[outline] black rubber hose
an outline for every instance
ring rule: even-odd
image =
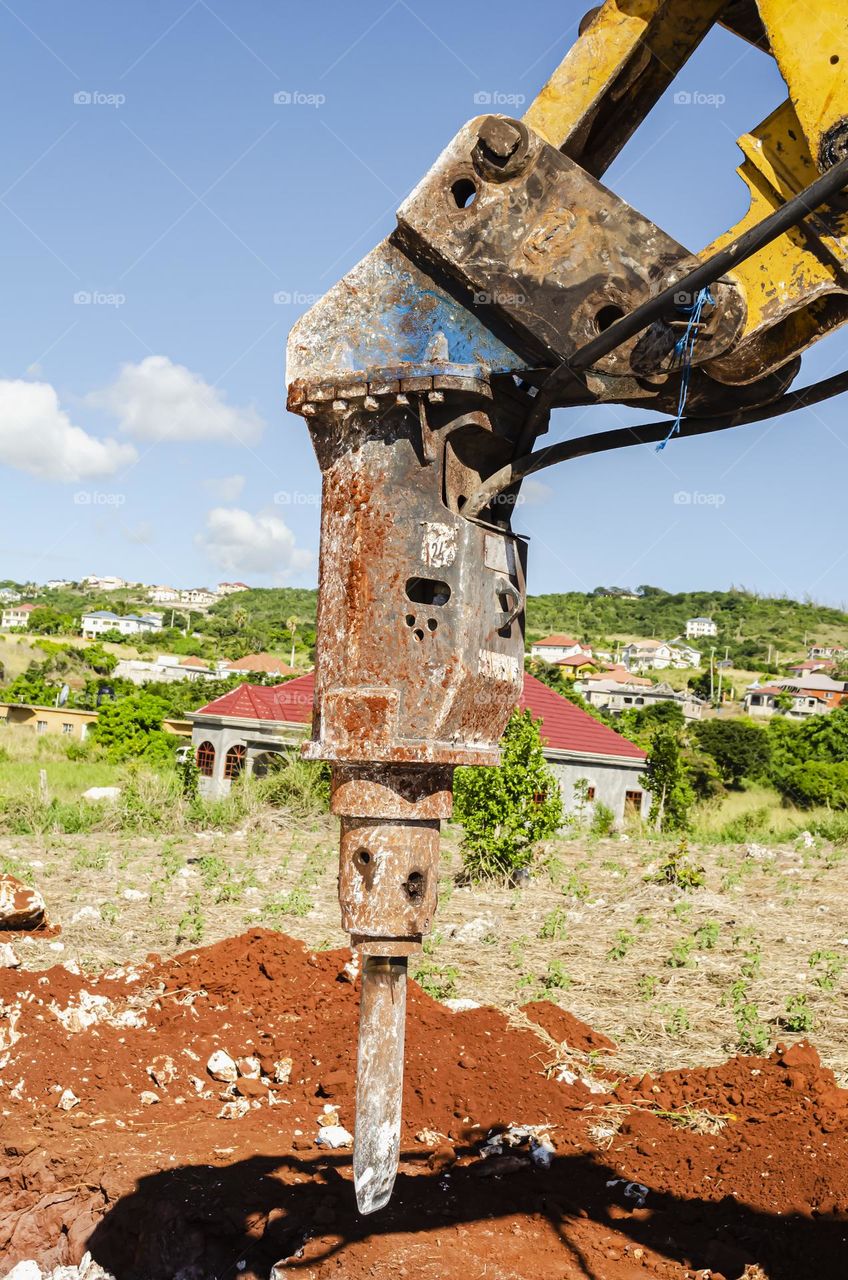
[[[560,462],[633,445],[659,442],[665,439],[674,423],[673,418],[658,422],[596,433],[556,443],[514,460],[490,476],[463,506],[462,515],[473,519],[500,494],[528,475]],[[795,391],[788,392],[770,404],[712,417],[684,419],[675,438],[686,438],[764,421],[816,404],[848,391],[848,369],[836,375]]]

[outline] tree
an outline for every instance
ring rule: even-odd
[[[286,622],[286,626],[291,638],[291,651],[290,666],[294,667],[295,655],[295,644],[296,634],[300,621],[297,615],[291,615]]]
[[[688,814],[695,797],[686,777],[686,772],[677,738],[671,729],[663,728],[654,733],[648,757],[645,774],[640,777],[640,782],[652,795],[649,819],[658,831],[686,830],[688,826]]]
[[[499,767],[461,768],[456,771],[454,790],[455,817],[464,825],[463,860],[466,873],[474,880],[507,876],[531,864],[534,847],[538,841],[555,833],[563,821],[562,799],[558,783],[544,758],[538,722],[526,711],[512,714],[501,743],[502,762]]]
[[[31,631],[42,634],[56,634],[61,631],[69,620],[62,615],[59,611],[51,606],[36,606],[29,615],[28,627]]]
[[[89,733],[105,748],[111,760],[124,760],[143,757],[164,762],[171,757],[177,741],[176,737],[163,731],[162,721],[168,707],[163,700],[145,691],[139,691],[117,701],[102,705],[96,723]]]
[[[768,733],[764,728],[742,719],[711,719],[698,724],[694,731],[698,743],[716,762],[722,780],[728,787],[739,788],[744,777],[755,779],[765,776],[768,770],[771,756]]]

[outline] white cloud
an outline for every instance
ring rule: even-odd
[[[216,568],[229,573],[268,573],[282,579],[310,567],[313,562],[312,551],[296,547],[294,535],[282,519],[272,514],[254,514],[237,507],[215,507],[208,512],[205,531],[196,535],[195,542],[207,555]]]
[[[245,476],[238,474],[228,476],[206,479],[203,483],[205,488],[216,500],[226,503],[234,502],[241,496],[246,480]]]
[[[125,363],[111,386],[90,394],[88,401],[115,414],[124,432],[140,440],[166,441],[228,440],[234,443],[254,444],[264,429],[263,419],[252,406],[242,407],[229,405],[223,393],[184,366],[173,363],[167,356],[151,355],[137,364]]]
[[[138,460],[134,446],[110,438],[100,439],[73,424],[60,406],[56,390],[48,383],[17,380],[0,380],[0,463],[17,468],[41,479],[71,482],[110,475]]]

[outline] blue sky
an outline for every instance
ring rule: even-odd
[[[319,476],[303,421],[285,413],[283,379],[285,335],[297,316],[393,227],[396,206],[463,122],[480,112],[475,94],[507,95],[519,115],[572,42],[586,1],[537,0],[527,23],[507,0],[322,2],[189,0],[120,5],[102,0],[0,4],[0,100],[4,119],[0,230],[4,286],[0,322],[0,451],[4,480],[1,577],[45,579],[99,573],[187,587],[236,577],[258,585],[315,583],[317,563]],[[673,589],[740,586],[839,603],[848,598],[841,501],[845,409],[837,402],[763,429],[585,460],[547,472],[519,512],[518,526],[531,537],[530,591],[541,592],[649,582]],[[741,216],[746,200],[735,139],[781,101],[785,91],[771,61],[721,30],[697,52],[675,87],[725,99],[718,105],[680,105],[668,94],[607,174],[608,185],[695,251]],[[550,439],[633,420],[633,411],[605,408],[585,416],[556,414]],[[839,334],[807,356],[802,382],[835,371],[844,361]]]

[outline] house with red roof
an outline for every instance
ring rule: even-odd
[[[243,684],[189,715],[202,793],[212,796],[226,795],[233,780],[243,772],[264,773],[274,755],[296,751],[308,732],[313,712],[314,675],[309,673],[280,685],[263,687]],[[520,705],[541,722],[540,730],[546,758],[562,789],[566,813],[575,810],[583,794],[588,802],[606,804],[620,821],[628,811],[646,814],[650,797],[638,781],[645,768],[646,752],[599,721],[531,675],[526,673]]]
[[[581,653],[591,658],[592,652],[574,638],[566,634],[557,633],[531,643],[531,656],[539,658],[552,664],[561,662],[570,657]]]
[[[29,624],[29,615],[35,610],[36,606],[30,603],[12,605],[2,610],[2,617],[0,624],[4,629],[26,629]]]
[[[277,676],[286,676],[293,675],[296,670],[279,657],[268,653],[248,654],[236,660],[226,661],[220,664],[220,674],[225,675],[242,673],[249,674],[259,674]]]

